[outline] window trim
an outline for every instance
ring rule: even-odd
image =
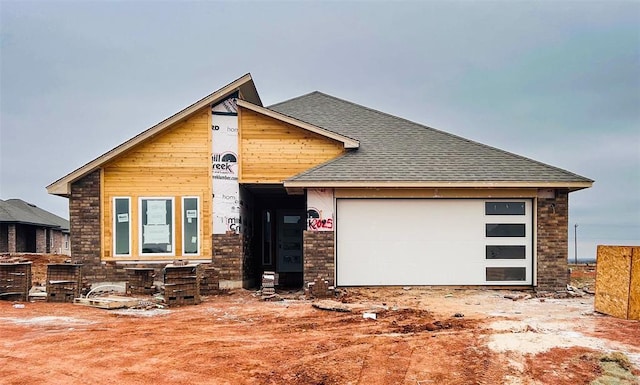
[[[202,243],[201,230],[201,213],[200,196],[181,196],[181,208],[182,214],[181,218],[182,224],[181,228],[182,240],[182,256],[200,256],[201,252]],[[196,227],[197,237],[197,249],[196,253],[186,253],[186,249],[185,222],[186,213],[185,206],[185,199],[196,199],[197,215]]]
[[[132,254],[132,224],[131,201],[131,197],[125,196],[114,196],[112,199],[112,248],[112,255],[115,257],[130,257]],[[116,231],[117,216],[116,211],[116,199],[126,199],[128,202],[128,208],[129,224],[128,229],[129,245],[127,254],[117,254],[117,250],[116,243],[117,243],[116,236],[117,232]]]
[[[176,251],[175,242],[175,197],[159,196],[145,196],[138,198],[138,240],[138,251],[141,258],[149,256],[175,256],[175,249]],[[169,200],[172,202],[171,207],[171,252],[161,253],[143,253],[144,235],[142,205],[143,200]]]

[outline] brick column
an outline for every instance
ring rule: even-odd
[[[334,237],[335,232],[327,231],[311,231],[305,230],[303,236],[304,247],[303,268],[303,277],[304,287],[306,288],[308,283],[313,282],[315,279],[320,278],[327,280],[330,286],[335,285]]]
[[[567,260],[568,252],[568,190],[556,190],[555,198],[537,198],[537,290],[544,291],[556,291],[565,290],[568,282],[568,264]]]
[[[71,195],[69,199],[70,228],[71,238],[72,260],[83,265],[82,270],[83,277],[91,282],[107,279],[107,272],[102,270],[101,261],[101,231],[100,220],[101,216],[100,209],[100,171],[96,170],[71,185]]]
[[[8,252],[11,253],[15,253],[17,250],[16,225],[14,224],[9,224],[8,227],[8,236],[7,234],[8,242]]]
[[[243,235],[230,231],[225,234],[216,234],[212,235],[213,254],[212,261],[212,265],[219,270],[220,288],[240,288],[243,286],[244,270],[244,246]]]

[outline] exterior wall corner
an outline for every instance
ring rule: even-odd
[[[307,230],[303,232],[303,251],[304,255],[303,262],[303,287],[307,287],[309,283],[313,282],[318,278],[324,279],[328,281],[330,286],[335,286],[336,281],[335,276],[335,232],[331,231],[311,231]]]
[[[555,192],[555,197],[543,198],[537,198],[537,235],[536,239],[537,249],[537,291],[564,291],[569,280],[567,255],[568,251],[568,190],[559,190]]]

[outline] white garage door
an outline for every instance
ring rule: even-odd
[[[336,269],[338,286],[403,285],[532,285],[532,203],[530,199],[508,199],[490,200],[468,199],[338,199],[336,216],[337,246]]]

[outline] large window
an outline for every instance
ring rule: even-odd
[[[525,237],[525,224],[494,224],[486,223],[486,237]]]
[[[153,197],[139,198],[140,224],[140,251],[141,255],[174,255],[174,241],[175,237],[174,230],[175,226],[174,221],[174,198]]]
[[[200,242],[199,231],[200,224],[199,205],[199,197],[182,197],[182,216],[183,254],[198,255]]]
[[[113,243],[114,255],[119,256],[127,256],[131,255],[131,227],[130,198],[126,197],[115,197],[113,200]]]
[[[526,259],[526,246],[522,245],[486,245],[486,259]]]

